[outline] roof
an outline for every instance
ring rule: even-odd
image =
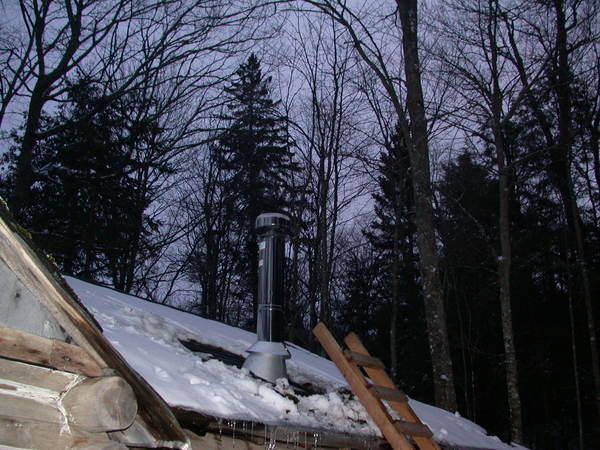
[[[289,379],[294,385],[308,385],[321,393],[301,395],[296,393],[285,383],[279,383],[275,386],[254,377],[245,370],[235,366],[236,357],[244,357],[246,349],[256,341],[255,334],[214,321],[69,277],[64,277],[103,328],[105,336],[133,368],[144,377],[172,408],[187,411],[198,416],[219,420],[220,424],[247,428],[262,424],[289,430],[310,430],[318,432],[361,436],[365,439],[377,439],[380,434],[362,407],[350,392],[347,384],[333,363],[293,344],[286,343],[291,355],[287,363]],[[411,399],[410,404],[421,420],[432,429],[436,441],[452,448],[510,449],[514,448],[487,434],[484,429],[459,415]],[[227,356],[226,362],[214,358],[215,351]]]

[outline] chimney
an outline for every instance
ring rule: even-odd
[[[258,216],[256,220],[259,253],[258,266],[258,303],[257,326],[257,342],[246,351],[250,354],[242,365],[256,376],[273,383],[279,378],[287,377],[285,360],[291,356],[283,344],[283,334],[284,320],[283,316],[285,245],[285,241],[290,233],[290,220],[286,215],[275,213],[266,213]]]

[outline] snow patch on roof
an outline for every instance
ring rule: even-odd
[[[320,387],[326,393],[322,395],[298,396],[296,402],[283,382],[275,386],[257,379],[246,370],[227,365],[220,361],[192,352],[181,344],[180,340],[195,340],[201,343],[221,348],[237,355],[246,356],[245,350],[256,341],[256,334],[85,282],[69,277],[64,278],[103,327],[105,336],[125,359],[170,405],[192,410],[208,416],[264,423],[268,425],[315,429],[332,432],[374,436],[380,434],[360,403],[346,392],[348,385],[333,363],[293,344],[287,344],[291,357],[287,364],[290,379],[299,384],[309,383]],[[455,446],[504,450],[515,448],[501,442],[498,438],[488,436],[483,428],[460,416],[411,399],[410,404],[422,421],[431,428],[437,441]]]

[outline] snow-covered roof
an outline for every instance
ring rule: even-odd
[[[287,363],[289,379],[300,386],[307,383],[322,389],[323,394],[307,395],[293,395],[289,387],[282,384],[275,386],[255,378],[247,371],[190,350],[181,341],[192,341],[219,348],[240,356],[246,356],[245,350],[256,341],[256,335],[246,331],[69,277],[64,277],[102,327],[104,334],[121,355],[164,399],[170,406],[190,410],[206,416],[291,428],[320,430],[327,432],[371,436],[380,435],[364,409],[348,392],[348,385],[333,363],[293,344],[287,344],[292,357]],[[515,448],[503,443],[496,437],[488,436],[483,428],[459,415],[411,399],[410,404],[421,420],[432,429],[436,441],[455,447],[505,450]]]

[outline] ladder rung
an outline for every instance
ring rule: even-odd
[[[370,385],[369,390],[373,395],[381,399],[398,402],[407,402],[408,400],[405,394],[397,389],[390,388],[378,385]]]
[[[348,350],[344,350],[344,354],[348,360],[353,362],[360,366],[372,368],[377,369],[385,370],[385,366],[381,360],[372,356],[359,353]]]
[[[409,422],[399,421],[395,421],[394,425],[398,431],[406,435],[420,437],[431,438],[433,435],[429,427],[423,424]]]

